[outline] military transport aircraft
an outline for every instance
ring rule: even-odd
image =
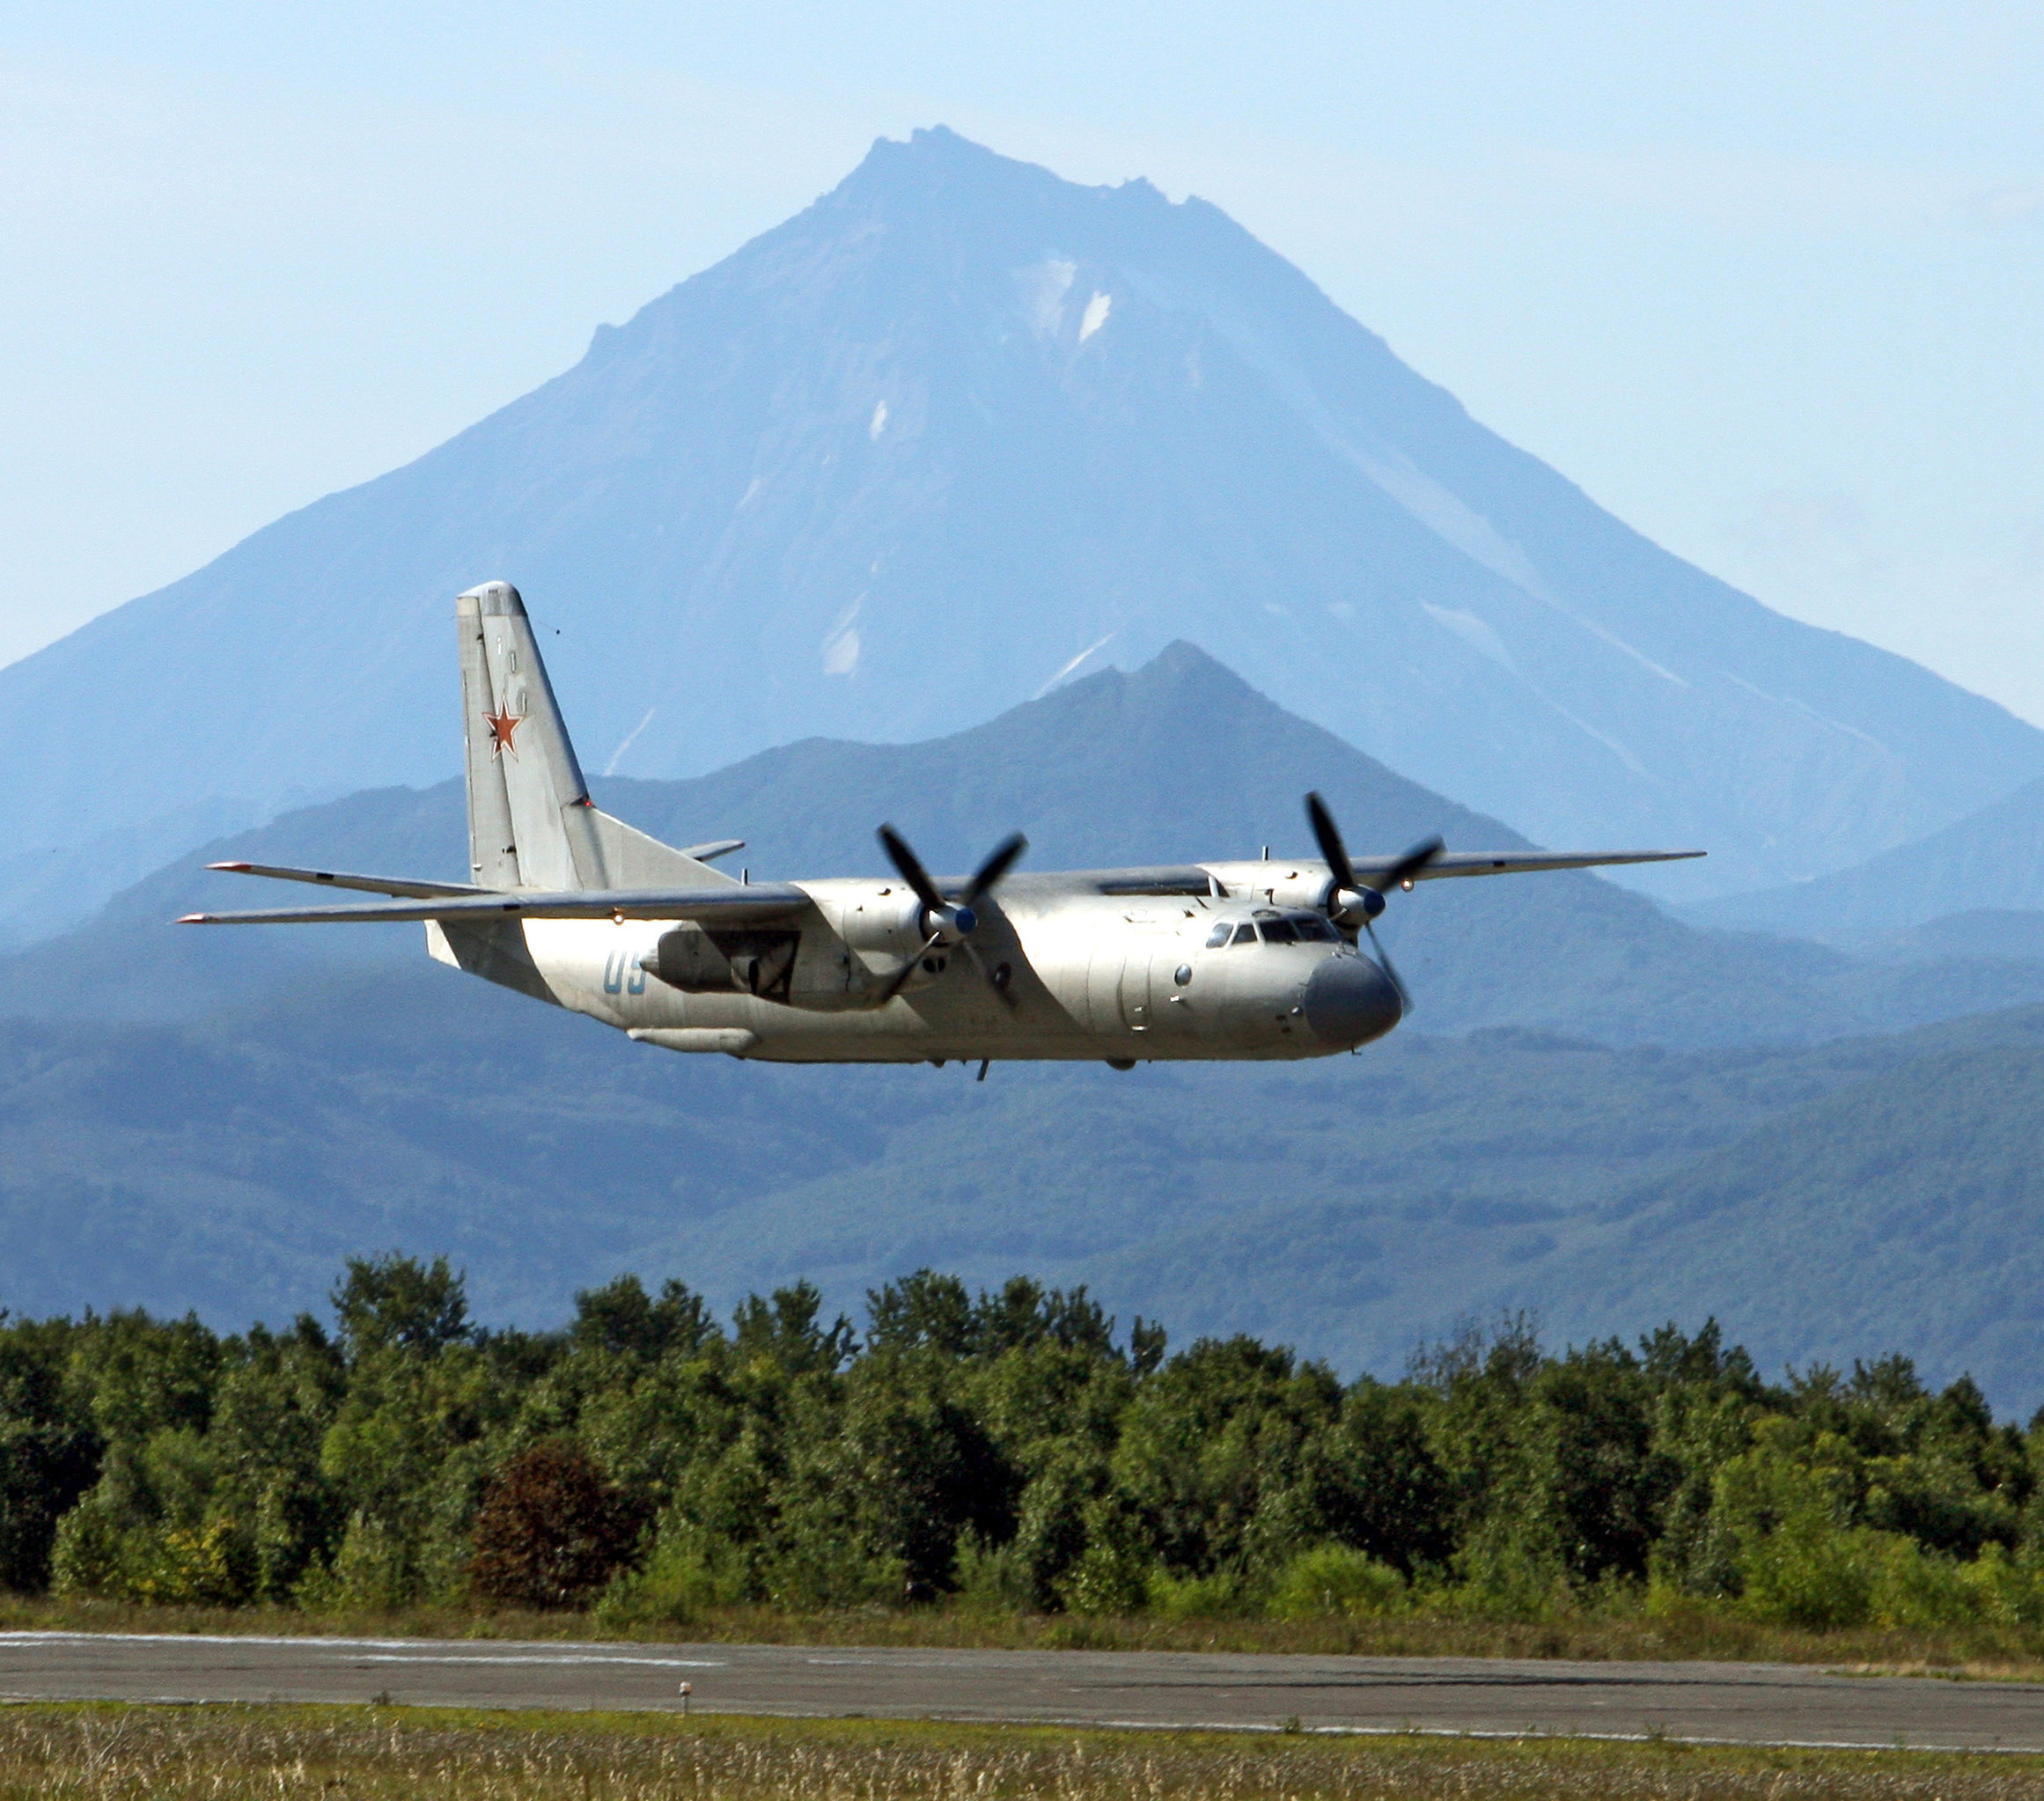
[[[595,808],[559,713],[519,592],[499,580],[458,596],[472,883],[465,885],[233,863],[211,868],[389,897],[370,902],[186,916],[200,924],[423,921],[433,958],[673,1050],[793,1062],[962,1062],[1015,1059],[1100,1060],[1122,1070],[1140,1060],[1293,1059],[1351,1050],[1392,1030],[1410,1003],[1372,928],[1390,891],[1432,879],[1665,860],[1702,853],[1450,852],[1432,838],[1397,856],[1351,858],[1319,796],[1305,798],[1321,856],[1040,874],[1013,874],[1026,842],[1011,835],[967,878],[935,879],[891,826],[878,835],[897,877],[753,883],[712,867],[743,840],[670,848]]]

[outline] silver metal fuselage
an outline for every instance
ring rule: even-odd
[[[1220,895],[1102,896],[1070,877],[1015,875],[986,903],[970,944],[931,946],[901,993],[879,1005],[877,997],[924,941],[921,908],[898,881],[832,879],[796,883],[813,904],[790,926],[799,940],[771,996],[724,988],[684,991],[653,973],[667,921],[529,919],[518,927],[538,976],[558,1003],[662,1048],[787,1062],[1298,1059],[1348,1051],[1391,1030],[1401,1014],[1397,991],[1376,963],[1298,904],[1327,880],[1317,867],[1214,864]],[[473,968],[458,939],[428,928],[435,956]],[[1298,942],[1232,941],[1242,924],[1257,921],[1276,938],[1299,932]],[[1231,943],[1210,944],[1224,921]],[[982,971],[1002,971],[999,989]]]

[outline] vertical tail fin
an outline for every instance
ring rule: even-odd
[[[574,838],[592,835],[576,829],[571,814],[587,810],[587,788],[562,721],[518,590],[508,583],[493,580],[459,595],[456,604],[460,640],[472,865],[478,884],[495,888],[575,889],[596,885],[601,876],[593,856],[578,855]]]
[[[732,878],[619,822],[594,808],[517,588],[494,580],[457,596],[466,746],[466,769],[473,879],[482,887],[565,891],[688,882],[720,886]]]

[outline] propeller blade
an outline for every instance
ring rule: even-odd
[[[1402,1017],[1413,1012],[1414,1007],[1410,994],[1377,935],[1373,924],[1365,920],[1363,926],[1370,937],[1376,958],[1384,972],[1390,981],[1400,1000]]]
[[[952,930],[956,944],[966,951],[982,976],[1011,1009],[1019,1003],[1011,990],[1009,966],[990,971],[969,937],[977,925],[974,909],[981,898],[1000,882],[1027,849],[1027,840],[1018,832],[1002,842],[981,864],[956,907],[947,903],[911,848],[889,823],[881,825],[876,833],[881,846],[922,906],[924,922],[934,928],[922,947],[901,967],[871,1004],[882,1009],[901,992],[923,958]]]
[[[961,940],[961,945],[982,977],[1001,1000],[1012,1011],[1019,1005],[1018,997],[1013,991],[1012,972],[1009,964],[1004,963],[995,969],[989,969],[977,947],[970,938]]]
[[[1415,844],[1388,870],[1372,878],[1369,885],[1381,893],[1403,883],[1428,866],[1442,854],[1445,847],[1442,840],[1436,835]]]
[[[961,905],[969,909],[974,908],[982,896],[994,888],[1005,876],[1027,849],[1027,839],[1018,831],[1004,841],[984,860],[967,888]]]
[[[922,960],[940,940],[941,933],[932,933],[912,956],[905,961],[872,1003],[873,1011],[884,1009],[900,994],[916,970]]]
[[[1306,795],[1305,805],[1310,822],[1323,858],[1328,864],[1335,883],[1335,892],[1356,892],[1359,886],[1351,864],[1331,812],[1318,791]]]
[[[878,827],[877,836],[883,849],[906,883],[915,894],[927,913],[933,916],[942,915],[946,911],[946,903],[910,847],[889,823]]]

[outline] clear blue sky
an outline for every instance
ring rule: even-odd
[[[937,122],[1082,181],[1146,174],[1175,198],[1195,191],[1224,206],[1496,429],[1548,459],[1648,534],[1788,612],[1896,648],[2044,724],[2044,7],[2028,5],[1158,4],[715,7],[563,4],[136,7],[82,4],[0,9],[0,661],[191,569],[279,513],[408,459],[575,360],[598,320],[614,320],[834,185],[876,137]]]

